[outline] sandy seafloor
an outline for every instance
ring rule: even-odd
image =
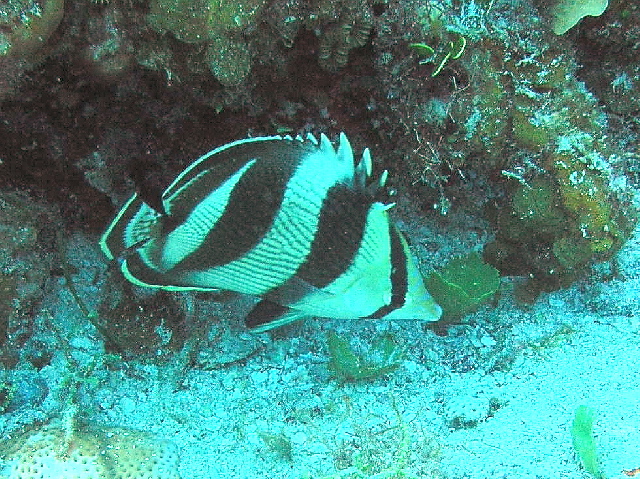
[[[108,367],[101,363],[102,342],[74,302],[62,280],[50,290],[42,314],[50,315],[80,368],[92,364],[94,381],[80,391],[77,402],[79,420],[143,430],[175,443],[180,451],[180,474],[183,479],[226,478],[380,478],[403,477],[468,479],[507,478],[585,478],[573,451],[570,427],[577,406],[590,405],[597,414],[594,428],[603,471],[608,478],[626,478],[622,471],[640,468],[640,228],[616,258],[617,270],[613,275],[600,272],[570,288],[541,296],[536,305],[514,305],[510,291],[516,278],[503,278],[501,296],[440,337],[417,322],[388,322],[307,320],[270,335],[244,332],[240,316],[250,307],[249,300],[199,304],[199,317],[224,317],[211,326],[210,341],[203,342],[195,365],[185,368],[178,353],[168,361],[130,361],[126,367]],[[407,354],[397,371],[369,382],[339,384],[329,373],[326,331],[335,330],[363,352],[380,333],[391,333]],[[38,408],[0,414],[1,434],[63,411],[64,380],[72,366],[61,351],[39,374],[49,383],[49,393]],[[78,236],[69,240],[70,262],[77,269],[76,286],[91,307],[98,296],[105,265],[93,238]],[[267,438],[283,438],[291,444],[290,457],[268,444]]]

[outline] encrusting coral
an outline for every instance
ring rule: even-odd
[[[58,26],[64,13],[64,0],[48,0],[44,1],[26,0],[8,2],[0,11],[0,57],[7,56],[30,58],[42,48]]]
[[[256,19],[266,0],[247,0],[240,2],[222,2],[206,0],[152,0],[148,20],[151,26],[160,32],[169,31],[178,39],[187,43],[208,44],[206,59],[212,73],[223,85],[235,85],[243,82],[251,67],[251,52],[240,34],[243,29],[255,24]]]
[[[607,10],[598,20],[601,24],[596,28],[580,30],[585,49],[580,52],[578,59],[582,66],[581,77],[598,97],[601,103],[614,115],[620,115],[629,120],[631,125],[635,124],[640,106],[640,64],[637,60],[640,50],[640,3],[621,0],[612,0]]]
[[[277,47],[268,52],[273,61],[278,58],[278,50],[291,46],[294,38],[303,27],[312,31],[319,37],[318,60],[320,66],[333,73],[347,64],[350,50],[365,45],[373,25],[373,11],[365,0],[352,1],[346,0],[324,0],[312,6],[290,2],[280,10],[277,4],[268,6],[266,0],[245,0],[241,2],[215,2],[211,0],[152,0],[147,18],[150,25],[159,33],[169,32],[182,42],[206,45],[204,57],[197,48],[190,53],[195,65],[205,63],[215,78],[225,86],[235,86],[244,83],[248,77],[255,60],[270,61],[261,53],[266,44]],[[266,24],[271,24],[276,28],[262,28]]]
[[[62,19],[64,11],[64,0],[14,0],[0,4],[0,100],[7,94],[12,92],[25,72],[33,68],[46,58],[46,54],[42,51],[49,40],[58,27]]]

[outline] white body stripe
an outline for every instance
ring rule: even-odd
[[[349,168],[336,168],[345,164],[344,160],[338,158],[333,148],[320,148],[303,159],[288,183],[284,195],[283,202],[270,228],[262,240],[245,255],[225,265],[215,267],[205,271],[196,271],[183,275],[180,280],[190,284],[228,289],[248,294],[260,295],[283,284],[293,276],[298,268],[305,260],[310,251],[312,242],[316,233],[323,201],[331,187],[345,180],[343,176]]]
[[[245,173],[255,164],[256,160],[251,160],[202,200],[186,218],[184,222],[167,235],[163,245],[153,245],[160,248],[156,258],[154,253],[152,258],[146,254],[140,254],[147,265],[152,266],[161,272],[167,271],[198,249],[205,240],[207,235],[218,221],[224,212],[230,196],[235,186]],[[170,208],[170,204],[166,205]]]
[[[387,304],[391,298],[391,277],[389,221],[385,206],[381,203],[374,203],[368,213],[366,226],[361,246],[348,269],[343,274],[317,293],[312,293],[291,306],[294,310],[303,311],[309,315],[345,319],[367,316]]]
[[[183,193],[185,186],[179,189],[176,189],[178,184],[182,182],[183,179],[188,177],[193,174],[191,172],[199,166],[202,162],[219,153],[222,151],[230,149],[238,145],[255,142],[261,142],[273,140],[282,140],[282,137],[278,136],[265,137],[249,138],[235,141],[219,147],[205,154],[196,160],[180,173],[167,189],[165,191],[164,197],[167,198],[178,196]]]
[[[124,244],[129,247],[141,241],[149,239],[149,230],[157,221],[161,215],[145,203],[141,203],[140,208],[133,217],[124,230]],[[135,199],[135,195],[127,204],[131,203]]]

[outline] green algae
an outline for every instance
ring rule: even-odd
[[[293,461],[293,447],[290,438],[283,432],[276,434],[258,431],[258,435],[270,451],[279,457],[289,462]]]
[[[576,409],[571,428],[572,443],[581,464],[585,471],[591,475],[594,479],[606,479],[600,468],[600,463],[597,452],[597,446],[595,438],[593,434],[593,426],[595,418],[595,411],[590,406],[581,405]]]
[[[365,353],[356,352],[346,339],[331,330],[327,335],[327,344],[330,356],[330,361],[328,365],[329,370],[335,378],[342,382],[347,382],[367,380],[372,380],[395,371],[404,360],[405,354],[403,350],[388,333],[376,338]]]
[[[497,269],[483,261],[479,253],[474,252],[466,256],[453,259],[441,270],[433,272],[426,280],[426,286],[433,298],[443,309],[443,320],[448,321],[458,319],[476,309],[495,294],[500,284],[500,277]]]

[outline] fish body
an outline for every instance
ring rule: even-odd
[[[425,289],[420,273],[403,236],[390,220],[387,211],[391,206],[375,200],[376,185],[369,185],[372,165],[369,149],[365,150],[359,163],[355,165],[351,147],[345,135],[341,133],[339,148],[335,150],[326,136],[299,138],[273,136],[240,140],[217,148],[198,159],[185,169],[162,194],[160,207],[152,207],[135,194],[127,201],[101,238],[101,248],[110,260],[125,255],[121,265],[124,276],[134,284],[168,290],[225,290],[258,296],[262,299],[246,319],[247,326],[257,331],[264,331],[307,316],[316,316],[340,319],[364,318],[411,319],[436,321],[442,312]],[[377,185],[383,186],[385,174]]]

